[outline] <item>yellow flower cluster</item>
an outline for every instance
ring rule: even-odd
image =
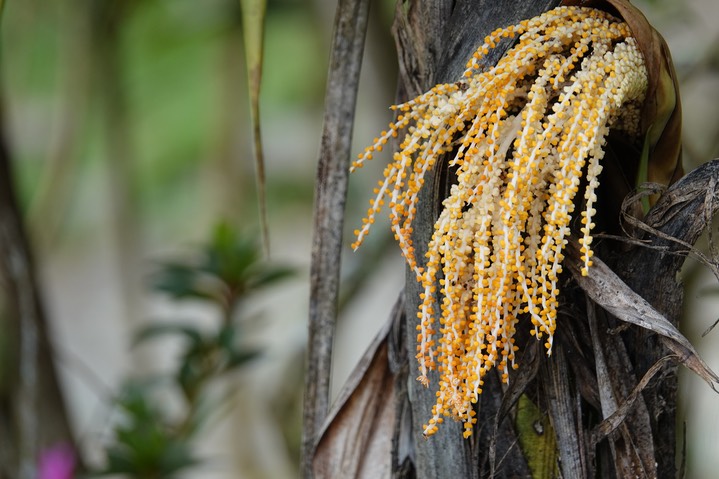
[[[514,334],[519,320],[531,321],[531,334],[543,339],[550,355],[557,318],[558,277],[562,272],[563,249],[568,242],[577,193],[584,190],[580,237],[585,276],[592,264],[591,236],[603,148],[610,126],[637,136],[640,108],[646,91],[647,75],[642,56],[626,24],[601,10],[576,7],[561,7],[536,17],[491,33],[469,62],[462,81],[439,85],[411,101],[394,107],[398,112],[397,120],[354,162],[352,169],[359,167],[400,131],[407,130],[376,191],[354,247],[358,248],[384,202],[389,199],[391,226],[407,261],[424,288],[421,298],[417,342],[420,382],[429,385],[428,370],[439,369],[438,399],[424,433],[432,436],[446,415],[465,422],[465,437],[470,436],[476,419],[473,406],[482,390],[484,376],[492,368],[497,368],[506,383],[510,368],[516,368]],[[418,265],[411,237],[418,192],[426,175],[443,154],[451,152],[457,178],[439,216],[426,255],[426,268]],[[520,36],[514,47],[492,68],[483,67],[480,60],[504,37]]]

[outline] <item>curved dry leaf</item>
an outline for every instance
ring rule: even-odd
[[[642,115],[642,129],[647,132],[649,145],[649,158],[648,181],[668,184],[678,179],[683,173],[681,162],[681,107],[678,82],[668,46],[662,36],[650,24],[644,15],[627,0],[605,0],[617,10],[630,27],[644,56],[647,67],[649,84]]]
[[[674,229],[686,232],[697,231],[696,228],[682,227],[681,217],[689,219],[695,214],[702,214],[709,235],[713,235],[712,219],[717,209],[714,205],[719,177],[710,173],[705,179],[693,180],[702,176],[710,169],[717,169],[718,160],[714,160],[691,172],[675,185],[677,187],[667,191],[662,185],[648,183],[639,190],[627,196],[623,203],[621,211],[622,226],[627,236],[620,239],[644,247],[683,257],[690,256],[707,268],[719,279],[719,266],[716,253],[712,251],[716,244],[709,238],[710,257],[694,246],[696,235],[688,234],[688,240],[676,237],[657,229],[669,223],[680,223]],[[632,214],[633,205],[639,203],[644,197],[666,191],[667,195],[662,197],[662,202],[657,203],[657,208],[653,208],[645,219],[641,219]],[[665,244],[657,246],[635,236],[639,231],[658,239],[664,240]],[[685,206],[692,203],[703,208],[696,212]],[[689,188],[677,188],[684,182]],[[668,245],[675,245],[674,250]],[[701,228],[699,233],[705,229]]]
[[[312,459],[313,474],[316,479],[346,477],[371,479],[381,477],[389,477],[392,466],[392,443],[394,436],[396,410],[395,391],[395,376],[389,367],[389,355],[388,336],[399,307],[395,306],[395,311],[363,356],[340,393],[321,431]],[[399,310],[401,314],[401,300]]]
[[[620,320],[639,326],[660,335],[665,345],[676,355],[682,364],[697,374],[703,379],[716,391],[719,383],[719,376],[711,370],[699,356],[691,343],[679,331],[673,324],[644,299],[636,293],[628,286],[603,262],[598,258],[594,258],[594,264],[588,276],[582,276],[580,254],[574,241],[567,244],[567,255],[565,259],[565,263],[579,285],[589,296],[593,301]]]
[[[625,419],[634,407],[635,403],[640,397],[642,392],[656,375],[664,369],[666,363],[678,359],[674,356],[665,356],[655,363],[645,374],[629,395],[624,400],[614,411],[592,430],[591,436],[593,444],[597,444],[624,423]]]

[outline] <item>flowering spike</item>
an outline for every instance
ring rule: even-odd
[[[476,421],[474,407],[488,371],[496,367],[504,383],[509,381],[509,371],[517,367],[514,335],[520,321],[526,322],[532,336],[543,341],[550,355],[557,321],[559,278],[582,176],[585,180],[580,243],[586,275],[592,264],[592,231],[605,139],[611,127],[638,136],[640,107],[647,88],[647,74],[641,54],[626,24],[603,11],[580,7],[562,7],[490,34],[469,61],[460,82],[438,85],[414,99],[392,108],[402,113],[352,165],[357,169],[401,130],[406,132],[380,186],[353,247],[358,248],[385,199],[389,198],[391,224],[407,262],[423,286],[418,314],[417,356],[420,373],[418,381],[429,387],[428,370],[438,369],[440,378],[436,404],[423,434],[433,435],[446,414],[464,422],[464,437],[471,435]],[[418,265],[411,237],[418,196],[426,175],[443,154],[455,152],[449,163],[457,168],[457,183],[453,185],[434,227],[423,268]],[[518,42],[493,68],[486,68],[480,61],[502,38],[519,36]]]

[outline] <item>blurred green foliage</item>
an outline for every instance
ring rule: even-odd
[[[256,236],[242,235],[225,223],[221,223],[215,229],[207,244],[199,246],[194,256],[188,260],[162,263],[154,277],[153,290],[177,300],[198,300],[218,308],[219,316],[209,332],[193,323],[173,321],[149,324],[140,330],[135,337],[135,344],[166,335],[176,335],[183,339],[178,364],[163,381],[133,379],[123,387],[116,404],[122,416],[113,430],[113,441],[106,449],[107,463],[103,468],[91,471],[92,475],[126,474],[136,479],[169,478],[201,461],[193,454],[192,441],[209,416],[222,408],[215,402],[208,408],[210,386],[258,356],[261,351],[246,344],[242,333],[243,322],[247,320],[242,311],[243,302],[251,295],[290,276],[289,268],[271,266],[262,259]],[[158,388],[169,383],[182,399],[185,413],[173,418],[166,417],[161,401],[157,399]]]
[[[237,218],[253,218],[256,213],[243,42],[239,0],[206,0],[200,5],[190,0],[136,0],[117,17],[120,75],[117,80],[127,101],[132,184],[127,186],[137,200],[139,215],[180,224],[187,215],[199,216],[207,201],[206,178],[219,168],[224,168],[240,199],[234,206]],[[91,9],[101,0],[30,0],[7,3],[4,16],[6,20],[0,35],[0,51],[3,61],[0,81],[4,87],[22,205],[26,208],[35,200],[55,144],[66,139],[63,127],[69,113],[65,105],[77,104],[80,127],[74,134],[76,145],[67,161],[73,182],[72,194],[68,199],[57,198],[52,207],[53,215],[72,211],[70,229],[88,221],[87,205],[104,173],[108,144],[101,123],[102,92],[93,58],[88,52],[97,41]],[[277,0],[268,2],[262,95],[264,123],[272,124],[272,117],[296,110],[299,115],[320,110],[326,67],[326,44],[329,28],[321,25],[310,2],[303,0]],[[281,173],[270,178],[269,190],[274,191],[272,181],[285,181]],[[307,169],[308,189],[313,172]],[[81,83],[76,78],[79,74],[87,76]],[[236,172],[226,171],[229,163]]]
[[[95,475],[126,474],[133,478],[170,478],[180,471],[196,464],[198,460],[193,457],[191,446],[181,433],[176,435],[174,425],[163,416],[161,409],[152,404],[146,390],[139,386],[131,384],[125,387],[122,397],[118,400],[117,405],[121,410],[123,421],[114,428],[115,442],[107,448],[107,466]]]
[[[26,0],[7,2],[0,31],[0,71],[7,135],[13,155],[18,192],[42,266],[63,267],[62,278],[76,278],[120,265],[103,277],[121,280],[102,284],[116,301],[107,316],[132,323],[142,312],[142,300],[120,290],[138,285],[144,260],[152,251],[172,249],[179,241],[195,240],[218,215],[235,225],[258,230],[251,144],[241,5],[239,0]],[[152,324],[138,334],[137,341],[149,343],[159,337],[172,336],[182,344],[176,367],[161,381],[130,381],[118,392],[118,421],[102,472],[134,472],[134,477],[167,477],[195,462],[175,462],[176,451],[191,451],[197,429],[217,407],[208,391],[214,383],[230,384],[232,374],[261,353],[247,343],[245,301],[257,291],[287,277],[287,269],[268,266],[259,255],[254,239],[223,226],[187,260],[163,263],[152,279],[155,291],[175,300],[198,300],[215,308],[218,322],[210,329],[176,321]],[[323,4],[306,0],[269,0],[267,6],[262,95],[262,121],[267,144],[269,210],[280,222],[292,214],[293,227],[309,215],[324,88],[332,14],[325,16]],[[184,405],[185,414],[176,418],[172,408],[157,399],[169,389]],[[94,305],[105,299],[99,295],[86,299]],[[70,326],[70,337],[84,335]],[[99,339],[117,344],[117,337]]]
[[[221,306],[225,324],[231,321],[231,313],[237,309],[241,300],[248,294],[263,288],[289,276],[291,272],[290,268],[269,265],[261,261],[261,254],[257,247],[257,239],[253,236],[241,235],[227,223],[222,223],[215,227],[212,237],[208,244],[199,248],[199,254],[196,258],[186,261],[165,262],[154,277],[153,288],[175,299],[184,299],[189,298],[205,300]]]

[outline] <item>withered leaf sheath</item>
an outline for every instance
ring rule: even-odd
[[[617,16],[628,25],[643,57],[647,71],[647,93],[641,112],[640,135],[648,141],[648,156],[647,181],[666,185],[674,182],[684,174],[681,162],[681,106],[678,81],[668,46],[657,30],[653,28],[641,11],[628,0],[592,0],[588,1],[564,0],[563,5],[580,5],[603,10]],[[626,170],[633,178],[637,165],[626,165]],[[629,163],[636,162],[636,158],[622,158]]]

